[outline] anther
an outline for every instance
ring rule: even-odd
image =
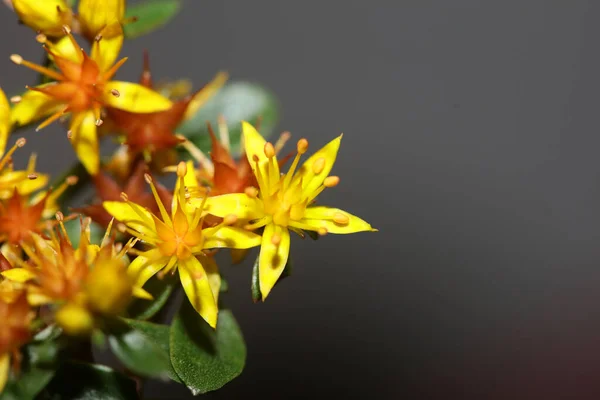
[[[42,33],[38,33],[35,38],[39,43],[43,44],[47,42],[47,36],[44,34]]]
[[[144,174],[144,178],[146,182],[146,183],[151,184],[152,184],[153,180],[152,182],[152,177],[147,173]]]
[[[321,157],[316,160],[315,161],[312,166],[312,170],[315,175],[317,175],[321,173],[324,170],[325,166],[325,162],[326,162],[325,158]]]
[[[63,25],[62,28],[63,32],[67,35],[71,34],[71,30],[69,26],[67,25]]]
[[[79,178],[78,177],[74,175],[71,175],[67,177],[65,181],[67,184],[71,186],[77,184]]]
[[[297,144],[297,150],[298,154],[304,154],[308,149],[308,141],[304,138],[303,138],[299,140]]]
[[[184,177],[187,173],[187,166],[185,162],[182,161],[178,164],[177,169],[177,176],[180,177]]]
[[[26,144],[26,139],[24,138],[19,138],[16,142],[17,147],[21,148],[22,147]]]
[[[278,246],[281,242],[282,239],[280,235],[276,234],[274,234],[271,239],[271,243],[276,246]]]
[[[94,41],[99,42],[101,40],[102,40],[103,37],[101,33],[97,34],[94,38]]]
[[[118,242],[114,244],[114,248],[117,253],[120,252],[123,248],[123,244],[120,242]]]
[[[18,96],[13,96],[10,98],[10,102],[14,104],[16,104],[22,101],[22,97],[17,95]]]
[[[252,158],[254,162],[258,162],[259,160],[259,158],[255,153],[252,157]]]
[[[29,176],[27,176],[29,180],[34,180],[38,178],[38,175],[33,173],[29,174],[27,175]]]
[[[101,119],[97,119],[95,123],[96,126],[99,127],[103,124],[104,121]]]
[[[336,212],[333,217],[333,221],[338,224],[343,225],[348,225],[349,221],[349,217],[346,215],[340,212]]]
[[[23,57],[17,54],[13,54],[10,56],[10,60],[14,63],[18,65],[20,65],[23,61]]]
[[[121,192],[120,197],[123,201],[127,202],[129,199],[128,200],[128,196],[125,192]]]
[[[323,185],[328,188],[334,187],[338,185],[340,181],[340,178],[337,176],[329,176],[324,180]]]
[[[73,136],[73,132],[70,130],[68,130],[67,133],[67,137],[70,141],[71,140]]]
[[[273,144],[269,142],[266,142],[264,148],[264,152],[266,157],[269,158],[273,158],[275,155],[275,150]]]
[[[257,189],[254,187],[250,186],[245,188],[244,192],[248,197],[252,198],[256,198],[258,195],[258,189]]]
[[[119,96],[120,98],[120,92],[116,89],[112,89],[111,92],[112,95],[118,98]]]
[[[323,236],[327,234],[328,232],[326,228],[324,227],[322,227],[317,230],[319,231],[317,231],[320,236]]]
[[[119,232],[124,233],[127,231],[126,225],[122,223],[118,223],[116,227],[116,228]]]
[[[236,215],[234,214],[228,214],[228,215],[224,217],[223,222],[224,225],[232,225],[236,223],[238,219]]]
[[[57,221],[62,222],[64,221],[64,215],[61,211],[57,211],[59,212],[56,212],[55,216]]]

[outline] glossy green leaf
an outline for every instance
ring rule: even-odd
[[[144,289],[150,293],[153,297],[153,300],[140,299],[136,299],[132,302],[127,311],[127,315],[128,317],[140,320],[146,320],[151,318],[163,308],[168,301],[173,290],[178,281],[177,276],[169,275],[160,280],[158,276],[153,277],[144,285]]]
[[[155,343],[168,355],[170,354],[170,327],[166,325],[158,324],[130,319],[123,319],[126,323],[144,334]],[[172,366],[169,357],[168,366],[168,370],[167,370],[169,378],[179,383],[182,383]]]
[[[232,82],[227,84],[214,96],[207,101],[192,118],[178,127],[178,132],[190,139],[197,147],[206,152],[210,151],[211,143],[206,123],[210,122],[215,130],[217,130],[217,121],[220,114],[224,116],[229,130],[231,149],[233,153],[239,153],[240,149],[241,129],[241,121],[246,121],[255,124],[260,120],[260,131],[263,136],[267,137],[272,134],[278,120],[279,111],[277,101],[274,95],[261,85],[247,82]],[[188,157],[187,153],[183,153],[183,157]]]
[[[66,362],[60,367],[55,376],[40,397],[40,399],[63,400],[126,400],[139,399],[134,381],[106,366],[83,363],[71,362]]]
[[[57,367],[58,345],[52,333],[46,329],[43,336],[37,335],[33,342],[23,348],[23,359],[19,376],[11,375],[4,390],[0,395],[0,400],[32,400],[43,390],[54,375]]]
[[[155,377],[166,379],[168,377],[171,368],[170,363],[169,354],[145,333],[127,324],[121,320],[115,320],[110,323],[107,336],[109,345],[113,352],[122,363],[130,370],[142,376]]]
[[[244,368],[246,356],[246,347],[239,327],[232,314],[229,310],[220,310],[216,331],[212,329],[198,314],[188,302],[184,301],[181,309],[171,326],[170,341],[171,359],[173,367],[186,386],[196,395],[219,389],[239,375]]]
[[[137,21],[124,25],[124,34],[127,39],[135,38],[149,33],[156,30],[171,20],[179,11],[181,7],[181,0],[149,0],[140,2],[127,6],[125,18],[137,18]]]
[[[256,303],[262,300],[262,296],[260,288],[259,273],[259,256],[257,256],[253,266],[251,281],[251,293],[253,302]],[[293,267],[293,262],[291,256],[290,256],[279,279],[275,284],[275,286],[285,278],[291,275]]]

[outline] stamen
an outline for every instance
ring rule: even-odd
[[[205,169],[210,176],[214,176],[214,165],[210,159],[197,147],[190,141],[182,136],[178,135],[177,137],[183,139],[183,141],[181,144],[200,165],[204,169]]]
[[[47,36],[45,34],[41,33],[38,33],[35,38],[38,43],[43,44],[45,44],[47,41]]]
[[[340,212],[336,212],[333,217],[333,221],[337,224],[344,225],[348,225],[350,220],[348,216]]]
[[[187,166],[185,162],[182,161],[178,164],[177,169],[177,173],[178,177],[185,177],[185,176],[187,173]]]
[[[237,215],[233,214],[228,214],[223,220],[223,224],[229,226],[233,225],[237,222],[238,218]]]
[[[288,131],[284,131],[280,136],[276,142],[274,146],[276,154],[277,153],[279,153],[284,146],[287,141],[291,138],[291,133]]]
[[[252,198],[256,198],[258,195],[259,191],[255,187],[249,186],[251,187],[247,187],[244,189],[244,193],[249,197]]]
[[[50,69],[25,60],[20,55],[16,54],[11,54],[10,58],[12,62],[18,65],[22,65],[35,71],[45,75],[57,81],[61,81],[65,79],[63,75],[55,71]]]
[[[228,129],[226,121],[224,116],[219,114],[218,119],[218,129],[220,142],[223,147],[224,148],[228,151],[230,151],[230,138]]]
[[[114,220],[114,216],[110,221],[101,242],[101,247],[105,246],[108,242],[112,228]]]
[[[72,130],[68,130],[67,133],[67,137],[70,141],[72,139],[73,135],[73,134]]]
[[[297,152],[300,154],[305,154],[308,149],[308,142],[304,137],[297,142]]]
[[[121,197],[122,201],[128,202],[129,201],[128,196],[125,192],[121,192],[120,195],[120,199]]]
[[[270,159],[271,158],[275,157],[275,150],[273,144],[269,142],[266,142],[264,148],[264,152],[266,157]]]
[[[315,161],[312,166],[312,170],[315,175],[317,175],[321,173],[324,170],[326,161],[325,158],[321,157],[316,160]]]
[[[323,182],[323,186],[327,187],[325,188],[330,188],[334,187],[338,185],[340,181],[340,178],[337,176],[328,176]]]
[[[53,122],[57,120],[67,112],[69,111],[69,105],[64,108],[56,112],[40,124],[35,130],[37,132],[51,124]]]
[[[16,142],[6,153],[2,158],[0,161],[0,171],[4,169],[8,163],[12,162],[12,158],[11,157],[15,151],[19,148],[23,147],[26,143],[26,139],[24,138],[19,138]]]
[[[268,217],[263,217],[256,221],[252,224],[246,224],[243,228],[246,230],[254,230],[264,226],[270,222],[270,218]]]
[[[292,178],[298,165],[301,155],[307,151],[308,147],[308,142],[304,137],[298,141],[297,146],[297,154],[284,179],[283,184],[283,190],[286,190],[289,186],[291,184]]]
[[[128,57],[124,57],[113,65],[111,68],[102,74],[102,79],[105,81],[109,81],[123,64],[127,61]]]
[[[11,103],[16,104],[20,103],[22,100],[22,96],[15,95],[17,96],[11,96],[10,101]]]
[[[119,96],[120,98],[120,92],[116,89],[112,89],[111,92],[112,95],[118,98]]]
[[[56,219],[58,222],[62,233],[64,237],[68,244],[72,246],[72,244],[69,237],[64,224],[64,215],[62,212],[58,211],[55,215]]]
[[[28,176],[27,176],[29,180],[34,180],[38,178],[38,175],[33,173],[32,174],[28,174]]]
[[[319,231],[317,231],[320,236],[323,236],[327,234],[328,232],[328,230],[324,227],[322,227],[317,230]]]
[[[144,178],[149,185],[153,194],[164,222],[170,227],[172,227],[172,222],[170,217],[166,210],[165,206],[159,196],[155,186],[150,175],[146,173],[144,174]]]

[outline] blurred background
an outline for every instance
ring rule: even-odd
[[[405,399],[591,399],[600,396],[600,113],[596,110],[600,85],[598,48],[600,5],[598,1],[524,0],[280,1],[188,1],[175,21],[156,33],[128,42],[121,53],[129,57],[118,78],[138,79],[143,49],[149,49],[155,78],[191,78],[198,88],[221,69],[229,71],[232,79],[264,83],[280,98],[283,114],[278,129],[291,131],[295,138],[306,137],[314,150],[341,133],[345,134],[334,173],[342,177],[341,185],[323,195],[320,202],[344,208],[368,221],[381,232],[341,236],[330,235],[317,242],[293,240],[294,275],[277,286],[265,304],[253,304],[250,295],[251,260],[225,271],[231,289],[224,299],[239,320],[248,348],[247,365],[243,375],[209,398],[325,398],[335,395],[350,398]],[[1,86],[10,94],[19,92],[35,75],[10,63],[7,55],[17,52],[27,59],[39,59],[41,51],[31,31],[17,24],[12,13],[4,9],[0,15]],[[42,131],[27,133],[28,149],[53,148],[39,157],[40,169],[59,173],[75,160],[63,127],[54,125]],[[148,397],[187,398],[187,389],[156,384],[147,386]]]

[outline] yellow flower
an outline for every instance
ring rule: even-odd
[[[62,28],[65,25],[71,25],[73,13],[64,0],[12,0],[13,7],[20,20],[26,25],[30,27],[34,30],[52,37],[58,37],[64,34]]]
[[[267,297],[283,271],[289,256],[290,236],[289,229],[304,236],[303,231],[315,231],[322,235],[329,233],[346,234],[364,231],[376,231],[368,223],[357,217],[337,208],[311,205],[317,196],[326,188],[336,186],[339,182],[338,176],[328,176],[336,159],[342,136],[335,139],[307,159],[296,174],[296,170],[301,156],[307,151],[308,143],[304,138],[299,141],[297,147],[297,154],[287,174],[281,176],[274,146],[263,138],[250,123],[243,122],[243,137],[246,155],[258,182],[259,188],[250,187],[242,194],[227,194],[206,199],[190,198],[191,203],[206,202],[206,212],[219,217],[234,213],[241,219],[252,221],[246,229],[264,228],[259,259],[259,275],[260,287],[263,301]]]
[[[28,88],[35,94],[25,95],[19,99],[11,114],[11,120],[21,125],[49,116],[37,129],[41,129],[68,113],[72,114],[70,125],[69,136],[79,158],[90,174],[97,174],[99,165],[97,127],[103,123],[101,118],[103,107],[107,106],[132,112],[145,113],[166,110],[172,106],[172,102],[159,94],[138,84],[112,80],[113,76],[126,60],[125,57],[113,65],[121,46],[107,46],[103,38],[94,42],[90,57],[79,47],[69,28],[65,26],[66,40],[54,45],[43,37],[37,39],[44,43],[44,48],[52,58],[59,71],[54,70],[26,61],[20,55],[14,54],[10,57],[14,63],[28,67],[55,80],[55,82]],[[123,35],[121,27],[117,25],[120,37]]]
[[[27,262],[11,253],[11,263],[17,267],[1,272],[2,277],[10,281],[26,285],[27,301],[33,306],[51,304],[57,306],[56,320],[70,335],[88,334],[96,323],[97,317],[118,315],[123,312],[132,296],[149,299],[150,295],[142,289],[134,286],[134,282],[128,274],[124,256],[138,240],[132,239],[118,251],[110,237],[111,225],[107,230],[101,245],[90,244],[89,219],[83,219],[79,247],[75,249],[66,235],[62,214],[57,213],[57,217],[62,233],[50,231],[51,239],[47,240],[35,233],[31,233],[31,242],[21,243],[21,247],[28,257]]]
[[[44,174],[40,174],[35,171],[36,156],[32,156],[26,170],[14,170],[12,166],[12,159],[13,155],[18,148],[22,147],[27,143],[24,138],[17,140],[16,144],[5,153],[6,144],[11,130],[12,122],[12,113],[6,95],[0,87],[0,199],[5,199],[12,196],[15,186],[21,194],[29,194],[39,189],[48,183],[48,176]],[[29,179],[35,177],[38,179]]]
[[[160,199],[149,175],[146,176],[160,210],[160,218],[137,204],[130,201],[124,195],[124,202],[108,201],[103,203],[106,210],[114,217],[127,226],[127,231],[152,247],[133,260],[129,267],[130,274],[136,278],[136,286],[142,287],[148,279],[160,271],[163,276],[177,268],[182,285],[191,303],[197,311],[212,327],[216,327],[218,311],[218,295],[220,284],[220,279],[216,264],[206,253],[206,249],[225,248],[233,248],[244,249],[260,245],[260,236],[246,230],[230,226],[238,220],[234,215],[228,214],[219,225],[203,229],[202,204],[194,208],[186,204],[186,180],[194,171],[188,171],[185,163],[181,162],[177,168],[178,181],[175,188],[170,215]]]

